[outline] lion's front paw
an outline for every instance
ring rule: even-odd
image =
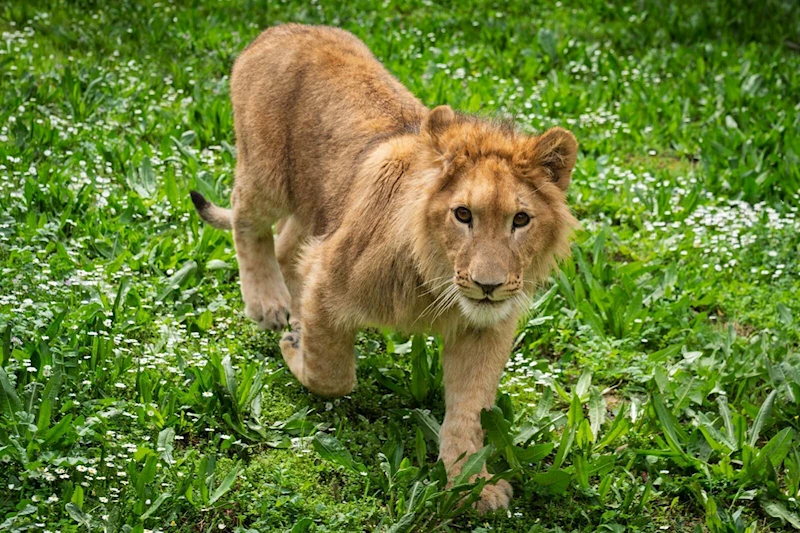
[[[491,511],[508,508],[510,500],[513,494],[513,490],[509,482],[505,480],[500,480],[493,484],[487,484],[483,489],[481,493],[481,498],[474,504],[479,513],[485,513]]]
[[[256,323],[260,329],[265,330],[279,331],[285,328],[288,323],[289,315],[289,299],[282,297],[270,297],[263,296],[246,301],[245,310],[245,315]]]

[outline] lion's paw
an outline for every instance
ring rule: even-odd
[[[300,346],[300,341],[301,337],[299,332],[295,331],[288,331],[282,335],[280,343],[280,347],[283,353],[292,352],[299,350]]]
[[[287,326],[289,318],[289,303],[287,298],[269,298],[263,296],[253,301],[246,302],[245,309],[245,315],[256,323],[260,329],[265,330],[279,331],[283,329]]]
[[[505,480],[500,480],[493,484],[487,484],[483,489],[481,493],[481,498],[474,504],[477,511],[482,514],[488,512],[508,508],[510,500],[513,494],[513,490],[509,482]]]

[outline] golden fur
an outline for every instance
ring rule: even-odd
[[[512,346],[516,325],[538,283],[550,272],[558,258],[569,254],[568,239],[575,222],[564,200],[578,150],[574,135],[557,127],[539,136],[525,136],[506,126],[455,113],[445,105],[429,110],[384,69],[360,40],[340,29],[290,24],[267,29],[237,58],[231,78],[238,156],[231,211],[212,205],[196,192],[191,195],[201,216],[214,226],[233,228],[246,315],[262,327],[278,330],[291,326],[280,341],[284,360],[296,378],[315,394],[331,397],[351,393],[356,383],[353,343],[358,327],[377,326],[440,334],[445,342],[443,361],[446,413],[440,436],[440,455],[452,476],[460,470],[459,456],[479,450],[484,445],[479,412],[493,405],[498,382]],[[507,507],[512,487],[503,480],[486,486],[477,508],[485,510]],[[273,225],[278,224],[278,241],[273,244]]]

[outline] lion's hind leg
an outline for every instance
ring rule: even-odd
[[[271,182],[279,181],[279,177],[273,170],[271,174],[261,170],[252,170],[241,160],[237,162],[236,177],[232,199],[232,227],[239,269],[242,295],[245,305],[245,315],[254,321],[261,329],[280,330],[287,326],[290,304],[290,296],[276,258],[272,226],[285,215],[287,201],[280,193],[276,194],[279,188],[263,186],[265,175],[269,175]]]
[[[301,300],[303,284],[303,279],[300,266],[301,260],[301,253],[304,244],[308,238],[308,234],[295,216],[290,216],[279,223],[277,227],[278,235],[276,246],[276,255],[279,266],[291,298],[290,318],[289,325],[292,330],[299,331],[300,325]]]

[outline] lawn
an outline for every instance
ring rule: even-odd
[[[473,0],[435,4],[429,0],[187,1],[5,0],[0,9],[0,530],[73,531],[504,531],[508,532],[673,531],[748,532],[800,530],[800,49],[800,5],[791,0],[500,2]],[[464,112],[515,117],[520,129],[537,132],[558,124],[574,131],[582,146],[568,196],[582,227],[574,239],[573,254],[536,298],[502,378],[497,408],[483,414],[488,446],[478,458],[512,482],[516,494],[509,510],[479,517],[468,508],[472,485],[446,490],[437,456],[437,432],[443,413],[438,339],[366,330],[358,338],[359,385],[348,398],[324,401],[305,392],[282,364],[275,334],[259,332],[243,315],[231,235],[201,224],[188,197],[192,188],[227,206],[236,158],[227,77],[236,54],[265,27],[286,21],[338,25],[360,36],[393,73],[429,106],[446,103]]]

